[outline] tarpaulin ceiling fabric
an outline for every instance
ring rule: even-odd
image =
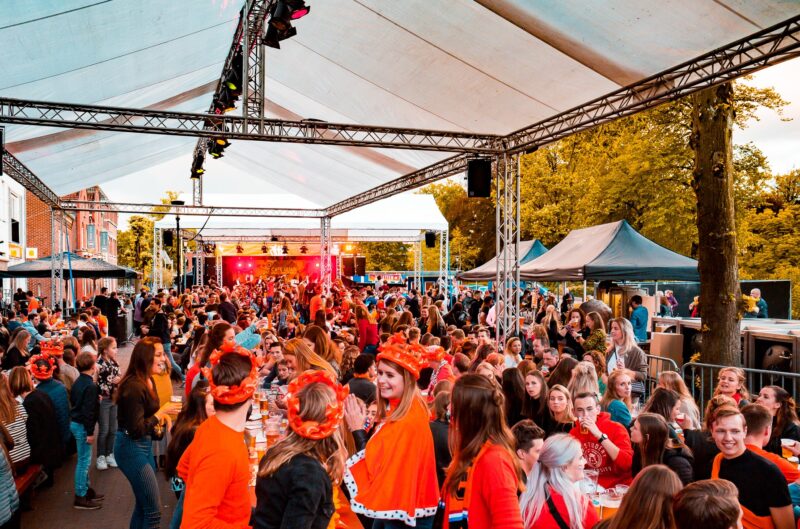
[[[443,231],[448,229],[447,221],[439,209],[433,196],[428,194],[404,193],[375,202],[350,211],[331,219],[331,236],[336,237],[349,237],[378,240],[405,238],[408,242],[419,240],[421,231],[426,230]],[[215,236],[238,236],[261,237],[267,240],[273,236],[292,236],[320,238],[320,218],[264,217],[223,217],[181,216],[181,228],[201,230],[201,237],[207,241],[213,241]],[[233,203],[242,207],[252,207],[261,205],[257,196],[235,195],[211,195],[206,198],[208,203],[223,206]],[[164,229],[176,228],[175,214],[169,214],[156,223],[156,227]],[[284,207],[295,207],[290,203],[284,203]]]
[[[296,22],[297,36],[281,43],[281,50],[268,49],[266,61],[266,107],[269,117],[505,134],[551,116],[797,15],[799,0],[754,2],[741,0],[639,2],[635,0],[532,2],[528,0],[402,0],[315,0],[311,14]],[[40,0],[33,2],[4,2],[0,19],[0,95],[46,101],[206,112],[229,47],[243,0],[142,0],[135,2],[100,0]],[[24,126],[8,126],[7,147],[60,195],[140,172],[138,191],[153,193],[148,201],[155,201],[178,182],[187,185],[194,138],[99,132]],[[227,182],[232,173],[245,175],[230,185],[245,186],[248,179],[258,179],[324,207],[442,159],[450,154],[417,151],[234,141],[222,160],[207,161],[205,179]]]
[[[497,272],[497,255],[484,264],[471,270],[462,272],[457,275],[458,279],[464,281],[490,281],[495,280]],[[519,253],[521,265],[529,262],[546,253],[548,250],[538,239],[527,241],[521,241],[519,244]]]
[[[533,281],[600,280],[670,280],[699,281],[697,261],[671,251],[651,241],[637,232],[625,221],[626,220],[571,231],[563,240],[543,255],[520,267],[520,279]]]
[[[134,270],[117,266],[102,260],[84,258],[72,253],[64,252],[63,257],[64,279],[75,278],[88,278],[92,279],[107,278],[123,278],[134,279],[138,276]],[[0,277],[21,278],[51,278],[52,256],[42,258],[11,266],[5,271],[0,271]]]

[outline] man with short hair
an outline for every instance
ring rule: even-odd
[[[743,511],[742,525],[746,529],[794,529],[794,519],[790,495],[783,475],[775,464],[747,449],[745,442],[747,435],[747,428],[745,418],[739,410],[732,406],[724,406],[718,409],[712,426],[712,436],[720,452],[713,461],[711,479],[725,479],[737,486],[740,505]]]
[[[541,365],[545,351],[550,348],[549,339],[545,328],[541,325],[536,324],[532,326],[527,336],[531,339],[533,354],[533,360],[538,366]]]
[[[516,455],[518,456],[524,474],[525,482],[538,461],[539,455],[543,446],[545,436],[545,432],[530,419],[524,419],[515,424],[512,428],[512,432],[516,442]]]
[[[220,301],[218,311],[223,320],[232,325],[235,325],[236,321],[237,311],[236,306],[232,302],[228,300],[228,295],[224,292],[219,295]]]
[[[92,305],[98,308],[103,315],[107,317],[110,315],[108,309],[107,303],[108,299],[107,293],[108,291],[107,287],[103,286],[100,290],[99,294],[95,296],[92,302]]]
[[[747,431],[744,442],[747,449],[775,464],[784,476],[789,485],[800,479],[800,471],[795,464],[791,463],[777,454],[770,453],[762,448],[770,441],[772,430],[772,416],[766,408],[757,404],[750,404],[740,409],[745,420]]]
[[[634,335],[639,343],[647,341],[648,313],[647,309],[642,305],[643,301],[641,295],[633,295],[630,300],[630,305],[633,310],[631,311],[630,321],[633,328]]]
[[[570,434],[581,442],[584,457],[586,461],[586,468],[594,469],[599,472],[598,483],[606,489],[619,484],[630,484],[632,477],[631,471],[633,456],[633,450],[627,429],[619,423],[612,421],[608,412],[602,412],[600,406],[598,397],[595,393],[581,392],[574,397],[574,412],[579,424],[571,429]]]
[[[480,325],[477,330],[477,337],[480,344],[484,344],[492,342],[489,329]]]
[[[30,312],[27,319],[22,325],[22,327],[31,334],[31,338],[28,344],[28,352],[30,352],[38,345],[42,342],[48,342],[52,340],[52,338],[41,335],[37,329],[40,319],[39,314],[35,312]]]
[[[374,355],[366,353],[362,353],[354,360],[353,378],[349,380],[347,384],[350,389],[350,393],[361,399],[364,403],[368,405],[376,399],[377,388],[375,382],[377,375]]]
[[[701,480],[688,485],[676,494],[673,503],[673,511],[677,529],[741,529],[742,510],[738,500],[738,491],[735,485],[729,481],[721,480]]]
[[[548,347],[544,348],[540,370],[548,377],[554,370],[560,361],[560,357],[557,348]]]

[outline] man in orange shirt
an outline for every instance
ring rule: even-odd
[[[177,469],[178,474],[185,482],[185,490],[181,498],[183,505],[181,528],[202,528],[249,529],[251,506],[248,488],[250,472],[247,448],[244,437],[245,423],[257,381],[256,359],[248,350],[235,345],[226,344],[212,354],[210,360],[211,368],[204,368],[203,372],[209,382],[210,391],[214,399],[215,414],[199,426],[193,441],[181,457]]]
[[[315,289],[315,295],[311,299],[309,305],[309,321],[312,322],[314,321],[316,314],[318,310],[323,310],[325,306],[325,298],[321,294],[321,287],[317,286]]]

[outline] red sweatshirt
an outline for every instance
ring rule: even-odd
[[[602,411],[597,418],[596,424],[600,431],[608,436],[610,441],[620,449],[616,460],[612,461],[608,453],[591,433],[581,435],[579,425],[572,428],[570,434],[581,442],[586,463],[586,468],[599,470],[599,478],[598,483],[605,488],[613,487],[618,484],[630,484],[632,477],[631,469],[632,465],[633,451],[629,435],[626,428],[610,419],[610,414]]]

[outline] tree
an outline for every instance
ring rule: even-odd
[[[739,302],[742,296],[739,288],[734,198],[734,172],[732,156],[733,90],[731,83],[725,83],[693,94],[692,129],[691,146],[696,154],[693,175],[693,188],[697,197],[698,265],[701,281],[700,290],[703,348],[703,360],[708,363],[723,365],[740,365]]]
[[[365,256],[366,260],[366,269],[372,271],[406,270],[409,265],[409,263],[414,264],[409,257],[409,248],[406,244],[395,242],[362,242],[357,245],[356,252]]]

